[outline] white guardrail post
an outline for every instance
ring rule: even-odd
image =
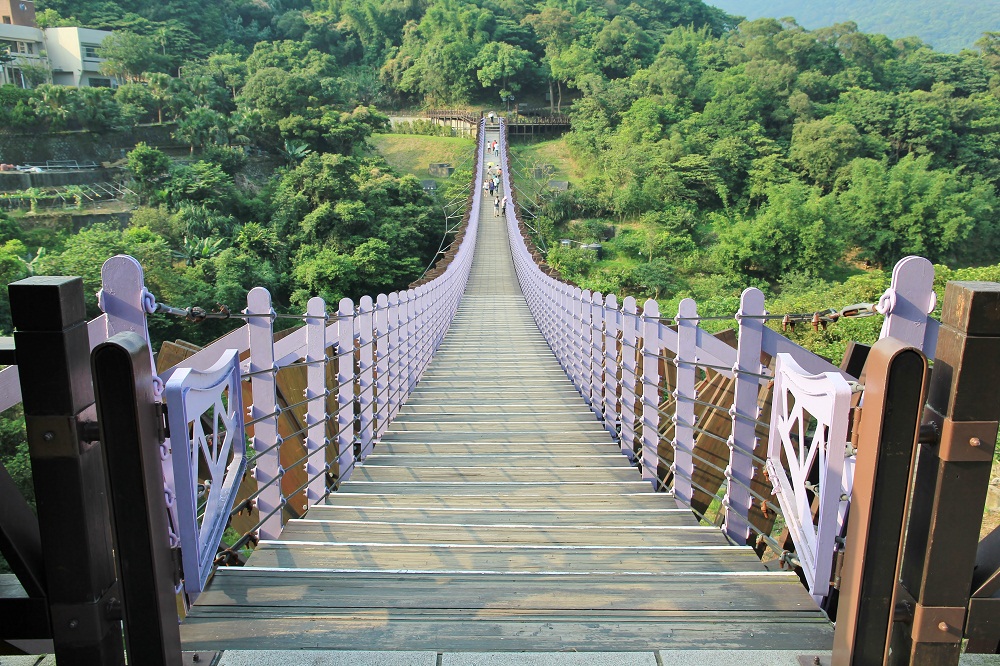
[[[326,496],[326,476],[328,469],[326,458],[326,447],[329,441],[326,435],[327,427],[327,393],[326,382],[328,358],[326,334],[329,320],[324,299],[314,296],[307,302],[306,337],[307,386],[305,397],[308,401],[306,415],[306,442],[307,460],[305,464],[307,479],[306,499],[310,507]]]
[[[655,487],[657,479],[659,431],[659,399],[660,395],[659,356],[660,351],[659,340],[660,313],[658,303],[650,298],[644,304],[642,316],[642,394],[641,465],[642,479],[653,482]]]
[[[258,486],[256,504],[262,521],[259,530],[262,539],[274,539],[279,535],[283,524],[281,483],[284,471],[280,463],[281,438],[278,433],[278,410],[276,388],[276,370],[274,360],[273,333],[274,312],[272,308],[270,292],[258,286],[248,293],[246,314],[251,315],[247,322],[250,346],[251,404],[248,410],[248,416],[253,425],[253,450],[257,457],[254,476]]]
[[[374,418],[374,334],[374,306],[371,296],[365,295],[360,300],[358,308],[357,332],[359,351],[358,398],[358,418],[360,445],[360,455],[362,460],[372,452],[375,437]]]
[[[337,329],[338,333],[336,351],[337,384],[338,388],[337,413],[337,441],[338,485],[349,479],[355,463],[354,447],[355,433],[355,405],[354,396],[355,374],[354,370],[355,350],[355,338],[354,333],[355,311],[353,301],[347,297],[340,300],[337,316]]]

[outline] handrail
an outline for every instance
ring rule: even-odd
[[[412,289],[361,298],[357,304],[348,297],[339,301],[335,316],[327,315],[327,304],[319,297],[312,298],[302,319],[306,325],[274,342],[276,316],[267,290],[258,286],[247,295],[246,324],[163,373],[171,380],[183,368],[205,369],[229,351],[242,355],[241,373],[246,410],[243,416],[252,448],[248,455],[257,489],[234,504],[220,508],[226,520],[247,512],[239,538],[228,546],[225,560],[242,546],[277,537],[287,519],[297,517],[348,480],[356,464],[368,456],[419,380],[450,325],[469,278],[475,246],[478,217],[470,216],[460,244],[441,275]],[[481,177],[484,137],[479,138],[472,210],[478,209],[482,191],[475,185]],[[280,383],[287,378],[304,393],[290,396]],[[189,548],[190,535],[181,532],[181,549]],[[190,598],[201,589],[193,585],[186,588]],[[214,519],[205,512],[203,522]]]
[[[182,550],[183,588],[190,603],[204,587],[212,565],[235,560],[241,547],[278,536],[286,519],[298,515],[333,492],[371,451],[422,375],[454,317],[470,275],[479,219],[471,213],[480,206],[485,135],[480,131],[470,213],[457,246],[448,252],[439,275],[412,288],[353,301],[342,299],[331,317],[322,298],[311,299],[304,315],[294,317],[305,325],[275,341],[275,321],[287,316],[275,314],[268,291],[260,286],[249,293],[247,308],[237,315],[245,324],[157,375],[152,355],[155,396],[166,405],[171,436],[160,446],[171,546]],[[116,256],[104,263],[99,303],[104,313],[88,324],[91,349],[119,331],[133,331],[149,342],[146,318],[154,313],[182,314],[186,311],[160,305],[146,288],[141,266],[132,257]],[[18,367],[0,369],[0,411],[21,402]],[[217,540],[223,529],[239,524],[237,539],[220,547]],[[252,480],[245,479],[242,465],[247,465]],[[201,478],[206,467],[212,470],[211,478]]]
[[[823,603],[832,576],[833,554],[844,531],[851,485],[852,451],[843,456],[851,408],[843,392],[853,377],[768,327],[763,292],[754,288],[745,290],[733,320],[737,341],[734,347],[701,328],[696,302],[690,298],[680,301],[677,317],[661,317],[657,301],[647,299],[640,311],[635,299],[604,295],[564,283],[542,271],[522,235],[516,206],[506,207],[509,241],[518,279],[533,316],[560,363],[594,413],[655,489],[670,488],[675,498],[705,517],[711,505],[718,506],[726,536],[735,543],[757,542],[775,547],[771,532],[775,514],[761,497],[775,494],[797,547],[808,553],[802,563],[816,601]],[[938,323],[928,316],[933,309],[933,266],[925,259],[910,256],[897,264],[892,285],[880,303],[880,313],[887,315],[883,335],[906,336],[933,353]],[[813,398],[812,409],[825,414],[823,425],[833,426],[825,439],[806,432],[810,423],[801,423],[801,437],[785,437],[786,450],[809,452],[808,464],[789,466],[775,441],[770,456],[766,445],[790,415],[770,405],[776,377],[772,362],[780,354],[785,360],[778,386],[817,386],[809,377],[824,377],[838,388]],[[802,498],[818,489],[809,480],[818,458],[824,464],[820,528],[814,529],[814,507]],[[502,140],[502,176],[510,194],[508,142]],[[700,390],[718,392],[715,400],[728,418],[706,411],[713,398],[699,395]],[[724,469],[695,452],[712,449],[725,460]],[[774,493],[779,469],[790,476],[784,493]],[[764,469],[765,455],[772,472]],[[502,134],[507,121],[500,119]]]

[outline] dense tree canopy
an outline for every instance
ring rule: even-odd
[[[605,241],[607,254],[601,261],[575,250],[555,249],[549,259],[568,277],[604,291],[722,297],[751,282],[779,295],[809,279],[837,282],[854,273],[888,267],[906,253],[919,253],[954,267],[992,262],[1000,237],[996,220],[1000,171],[1000,36],[989,32],[976,43],[980,51],[941,52],[914,38],[895,40],[862,32],[850,21],[808,31],[790,18],[743,21],[697,0],[553,0],[286,0],[271,3],[230,0],[218,3],[69,0],[39,0],[45,22],[69,20],[117,31],[102,49],[119,89],[88,91],[42,85],[30,92],[3,89],[0,122],[30,130],[128,127],[140,122],[174,123],[173,136],[189,148],[192,159],[173,165],[151,148],[139,146],[128,161],[144,204],[135,217],[165,241],[175,263],[193,280],[207,280],[226,301],[256,281],[271,286],[290,307],[314,290],[333,297],[397,286],[416,274],[431,251],[429,201],[414,181],[394,175],[362,148],[370,135],[387,127],[386,107],[467,104],[492,108],[515,95],[536,105],[548,92],[551,111],[568,110],[573,126],[565,141],[582,172],[570,192],[544,200],[538,225],[549,241],[568,236]],[[285,164],[271,181],[248,188],[239,173],[248,150],[264,150]]]

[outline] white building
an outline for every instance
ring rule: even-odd
[[[14,60],[0,67],[0,84],[13,84],[23,88],[31,87],[41,79],[48,78],[53,84],[80,87],[111,87],[114,80],[100,72],[100,59],[97,55],[97,51],[103,41],[113,33],[106,31],[74,27],[60,27],[40,29],[36,26],[33,0],[0,0],[0,46],[7,46]]]
[[[96,54],[103,40],[110,36],[112,32],[85,28],[69,27],[48,28],[43,31],[48,58],[52,74],[52,82],[57,85],[80,87],[111,87],[114,81],[100,72],[101,59]]]

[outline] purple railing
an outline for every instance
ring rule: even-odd
[[[155,395],[166,404],[172,437],[161,446],[165,494],[170,516],[170,545],[182,551],[183,588],[190,602],[201,591],[218,555],[220,537],[234,516],[247,512],[254,521],[234,542],[222,544],[230,555],[248,543],[278,537],[286,518],[300,515],[348,479],[356,463],[368,456],[421,377],[453,320],[470,275],[478,228],[478,215],[472,213],[460,242],[443,273],[415,288],[358,300],[342,299],[332,312],[321,297],[311,298],[303,314],[277,314],[266,289],[258,287],[248,293],[246,310],[229,315],[245,324],[157,375],[154,368]],[[118,256],[105,262],[99,302],[105,313],[89,324],[92,348],[116,333],[130,329],[149,341],[145,318],[154,312],[185,313],[159,304],[145,286],[141,267],[132,257]],[[21,402],[17,366],[0,369],[0,411]],[[305,369],[301,400],[278,394],[279,372],[294,368]],[[484,132],[479,133],[471,212],[480,207]],[[304,454],[298,460],[282,461],[284,443],[293,438],[303,441]],[[275,324],[287,319],[300,327],[275,341]],[[292,433],[278,421],[292,413],[304,426]],[[236,499],[247,467],[255,481]],[[304,481],[296,487],[285,478],[292,475]]]
[[[763,292],[753,287],[744,291],[734,317],[735,347],[701,328],[695,300],[683,299],[675,315],[662,316],[657,301],[647,300],[639,311],[635,298],[604,295],[561,282],[539,269],[520,231],[516,207],[509,206],[506,215],[511,251],[521,288],[536,321],[556,357],[598,419],[620,442],[622,452],[640,467],[642,477],[694,509],[695,495],[717,504],[724,532],[735,543],[746,544],[756,532],[756,539],[802,567],[813,596],[820,604],[828,593],[834,557],[844,532],[851,487],[854,453],[847,439],[852,393],[863,389],[840,369],[767,326],[768,321],[782,318],[765,312]],[[928,314],[934,309],[932,265],[925,258],[907,257],[894,268],[892,285],[877,307],[886,318],[882,334],[901,338],[932,356],[938,324]],[[755,504],[764,517],[770,510],[783,517],[797,547],[792,557],[773,537],[752,523],[750,513]],[[727,379],[732,392],[701,396],[695,387],[712,372]],[[695,446],[698,437],[720,440],[729,452],[725,460],[711,460]],[[707,430],[696,417],[696,411],[726,418],[726,436]],[[721,488],[706,487],[701,479],[705,471],[724,478]],[[501,152],[506,191],[512,191],[506,150]],[[817,516],[811,504],[814,496],[821,501]],[[820,484],[809,481],[818,466]],[[759,446],[762,435],[769,439],[766,451]],[[670,444],[665,456],[661,443]],[[673,434],[664,441],[663,430]],[[770,417],[761,413],[769,405]]]
[[[693,299],[682,300],[675,316],[662,316],[656,301],[647,300],[640,311],[635,299],[595,293],[553,279],[538,268],[519,231],[515,205],[506,207],[512,257],[525,298],[550,347],[584,399],[647,480],[694,508],[697,496],[717,503],[724,531],[734,542],[745,543],[755,531],[759,540],[780,551],[780,545],[750,521],[750,509],[767,507],[784,517],[796,545],[795,555],[818,602],[828,593],[832,557],[843,534],[852,484],[854,453],[845,439],[851,393],[862,389],[837,368],[769,328],[761,291],[746,289],[734,318],[735,347],[704,330]],[[170,544],[183,550],[185,592],[191,600],[202,588],[218,548],[218,536],[236,513],[248,512],[251,523],[228,548],[277,537],[287,516],[298,515],[333,491],[369,453],[421,377],[453,319],[471,272],[482,193],[484,132],[480,131],[470,219],[464,236],[443,274],[414,289],[339,302],[333,312],[321,298],[310,299],[305,314],[275,314],[268,291],[260,287],[249,292],[246,311],[231,315],[247,323],[155,377],[155,394],[167,404],[173,438],[161,447],[164,490],[170,515]],[[886,318],[881,335],[901,338],[933,357],[938,325],[928,314],[934,309],[933,268],[924,258],[908,257],[895,266],[891,285],[877,307]],[[141,266],[131,257],[118,256],[104,264],[99,302],[105,313],[88,324],[92,348],[120,331],[134,331],[148,340],[146,315],[166,311],[145,288]],[[305,378],[300,401],[278,400],[278,372],[301,367]],[[0,369],[0,411],[21,401],[17,366]],[[699,396],[698,384],[713,373],[732,382],[731,396]],[[708,461],[695,445],[699,437],[720,438],[729,454],[725,460]],[[729,423],[724,437],[708,431],[696,413],[721,409]],[[283,443],[294,437],[304,441],[301,458],[282,462]],[[275,343],[275,324],[286,318],[301,326]],[[705,487],[700,472],[717,470],[726,479],[720,488]],[[236,500],[244,463],[251,468],[255,482]],[[292,433],[278,419],[298,409],[302,428]],[[501,162],[506,191],[512,192],[504,138]],[[760,396],[773,386],[770,417],[763,417]],[[769,438],[766,453],[757,449],[762,433]],[[820,486],[808,480],[819,464]],[[821,498],[818,516],[810,507],[815,496]],[[253,430],[248,448],[242,429]]]

